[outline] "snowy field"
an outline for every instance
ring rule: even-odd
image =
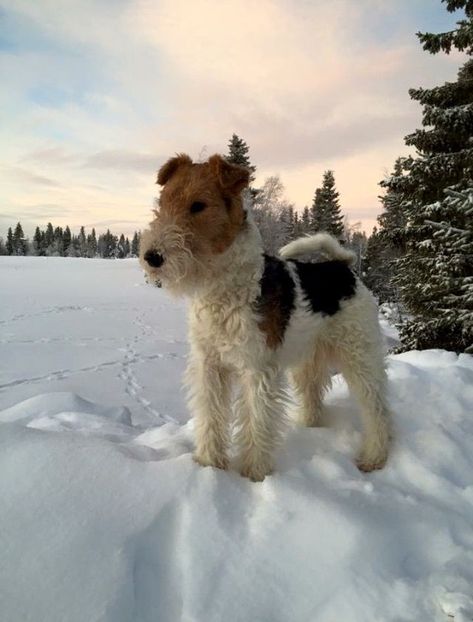
[[[184,306],[144,283],[136,261],[0,257],[0,618],[1,622],[458,622],[473,621],[473,358],[440,351],[413,352],[389,357],[390,401],[395,417],[395,444],[385,470],[366,475],[359,472],[352,463],[360,438],[356,407],[339,375],[327,400],[327,427],[315,429],[290,428],[285,445],[278,451],[276,474],[255,485],[235,473],[199,467],[191,461],[192,431],[180,386],[187,351]],[[395,332],[382,323],[392,342]]]

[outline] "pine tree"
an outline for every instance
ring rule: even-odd
[[[119,238],[116,251],[116,256],[121,259],[125,257],[126,257],[126,246],[124,234],[122,233]]]
[[[63,230],[59,226],[54,229],[54,245],[53,243],[54,250],[52,254],[55,256],[64,256],[63,232]]]
[[[79,246],[79,256],[84,258],[87,257],[87,241],[84,226],[81,226],[78,238]]]
[[[54,246],[54,230],[52,225],[49,221],[46,228],[44,240],[45,254],[48,255],[54,254],[55,251]]]
[[[308,234],[311,230],[311,218],[309,208],[308,206],[304,206],[301,218],[301,234]]]
[[[127,236],[125,239],[125,257],[129,257],[130,255],[131,248],[129,239]]]
[[[23,230],[20,222],[18,222],[15,228],[13,235],[13,254],[15,255],[22,256],[26,255],[27,245]]]
[[[90,233],[87,237],[87,257],[92,258],[96,257],[98,250],[95,228],[92,228],[91,235]]]
[[[42,248],[42,244],[43,236],[41,235],[41,231],[39,227],[40,226],[37,226],[33,237],[33,251],[36,256],[40,256],[40,255],[44,254],[44,249]]]
[[[333,171],[327,170],[323,176],[323,180],[322,187],[316,189],[310,213],[310,226],[312,231],[325,231],[339,238],[343,237],[344,228],[342,215],[339,202],[339,194],[335,187],[335,180]]]
[[[245,167],[250,171],[250,184],[254,181],[255,177],[256,167],[251,164],[249,156],[249,147],[246,142],[234,133],[231,138],[228,145],[228,154],[225,158],[230,162]]]
[[[1,238],[0,236],[0,256],[4,256],[7,255],[7,251],[5,243],[2,236]]]
[[[297,211],[294,211],[293,230],[293,239],[297,239],[299,237],[303,234],[301,222],[301,220]]]
[[[473,353],[473,179],[467,189],[450,188],[446,190],[446,195],[444,199],[423,207],[424,222],[430,232],[430,236],[424,236],[422,242],[398,261],[399,269],[395,281],[400,285],[405,303],[414,316],[402,329],[403,342],[411,349],[422,349],[436,347],[459,352],[463,351]],[[417,281],[413,284],[407,283],[403,270]]]
[[[310,210],[309,223],[309,227],[312,232],[322,231],[326,230],[327,223],[327,219],[325,211],[325,206],[322,199],[322,193],[321,188],[316,188],[312,204]]]
[[[131,248],[131,255],[134,257],[138,257],[139,253],[139,249],[140,235],[139,233],[135,231],[132,239]]]
[[[106,233],[99,236],[98,241],[98,251],[100,256],[104,258],[111,258],[116,257],[117,250],[117,246],[118,238],[114,235],[107,229]]]
[[[72,236],[71,231],[69,226],[66,226],[63,233],[63,251],[65,256],[68,256],[68,251],[72,240]]]
[[[411,98],[423,106],[423,129],[417,130],[405,138],[406,145],[416,147],[416,155],[402,160],[402,173],[393,176],[383,184],[388,190],[399,195],[406,222],[400,233],[408,252],[396,262],[395,283],[398,287],[401,297],[412,317],[400,331],[404,348],[442,348],[458,351],[471,350],[470,334],[468,327],[468,306],[462,293],[466,283],[473,278],[471,246],[464,236],[460,241],[452,234],[456,231],[471,231],[473,227],[472,211],[463,206],[473,184],[473,60],[469,59],[459,71],[457,81],[430,89],[413,89],[409,91]],[[454,47],[466,51],[470,56],[473,52],[473,2],[469,0],[446,0],[448,11],[465,8],[466,19],[460,21],[454,31],[437,35],[428,33],[418,35],[425,49],[433,54],[441,50],[448,52]],[[453,299],[458,301],[458,312],[454,310]]]
[[[363,264],[363,280],[367,286],[378,299],[380,303],[389,302],[397,302],[399,297],[397,288],[394,283],[393,265],[390,259],[386,260],[386,242],[379,230],[375,226],[372,233],[368,239]]]
[[[406,253],[406,228],[407,222],[405,196],[398,186],[391,186],[391,181],[403,176],[403,159],[399,158],[395,161],[393,173],[379,184],[386,189],[385,195],[379,197],[383,207],[382,213],[378,216],[379,230],[375,228],[368,242],[366,257],[366,274],[365,281],[368,286],[378,297],[380,302],[399,302],[399,290],[395,283],[395,279],[397,271],[397,261]]]
[[[7,236],[6,249],[7,255],[13,255],[14,253],[13,233],[11,227],[8,228]]]

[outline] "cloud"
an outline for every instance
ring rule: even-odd
[[[113,169],[123,171],[135,171],[141,173],[151,174],[156,171],[163,156],[158,156],[151,154],[119,150],[106,150],[89,155],[81,166],[94,169]]]
[[[18,183],[27,183],[25,184],[53,187],[59,187],[60,185],[58,182],[42,175],[37,174],[27,169],[16,166],[0,165],[0,169],[4,178],[8,178],[10,181],[13,180]]]
[[[121,222],[132,230],[145,225],[156,189],[155,172],[163,160],[177,151],[187,151],[195,158],[205,145],[208,153],[223,151],[233,131],[249,142],[251,156],[262,182],[265,175],[280,173],[289,197],[299,207],[309,203],[325,168],[334,168],[344,210],[352,217],[371,224],[379,207],[377,183],[399,154],[405,152],[402,137],[420,124],[420,107],[408,99],[409,86],[430,86],[455,77],[461,55],[432,57],[421,50],[412,32],[428,29],[435,20],[449,27],[454,18],[443,9],[402,0],[394,6],[380,0],[332,0],[259,0],[159,0],[66,0],[60,12],[54,0],[17,0],[8,13],[9,48],[0,55],[0,70],[10,87],[0,92],[0,104],[9,121],[0,130],[3,145],[0,160],[6,180],[0,198],[9,213],[29,213],[36,208],[40,224],[46,217],[39,206],[58,205],[71,224]]]

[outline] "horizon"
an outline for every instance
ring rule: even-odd
[[[352,224],[359,222],[369,235],[381,210],[379,181],[391,171],[396,157],[410,153],[402,139],[421,125],[421,107],[409,99],[409,87],[430,87],[454,80],[465,56],[459,53],[431,55],[423,51],[414,32],[449,30],[462,16],[461,10],[449,15],[441,1],[403,0],[395,6],[376,0],[354,3],[349,0],[300,2],[264,0],[260,3],[169,0],[120,0],[112,5],[104,0],[68,1],[59,11],[53,0],[16,0],[11,7],[0,9],[0,18],[4,24],[0,38],[3,77],[9,87],[1,95],[6,122],[1,130],[4,148],[0,159],[1,193],[0,235],[5,238],[8,227],[20,222],[28,236],[51,221],[54,226],[106,230],[129,236],[147,226],[158,188],[155,184],[156,171],[174,152],[188,152],[194,160],[217,152],[225,154],[230,137],[235,132],[249,145],[251,162],[257,169],[255,186],[261,186],[268,176],[279,174],[288,198],[299,212],[310,203],[326,169],[334,170],[342,210]]]

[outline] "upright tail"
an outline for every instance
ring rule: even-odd
[[[343,248],[340,244],[334,237],[327,233],[316,233],[318,234],[305,236],[297,239],[289,243],[280,249],[279,253],[282,258],[286,259],[295,258],[301,255],[319,252],[325,255],[330,259],[334,259],[345,262],[349,265],[355,261],[355,253]]]

